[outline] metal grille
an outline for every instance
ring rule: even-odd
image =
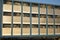
[[[48,34],[48,5],[46,3],[45,7],[46,5],[46,35],[41,35],[40,30],[40,24],[41,26],[40,18],[41,14],[40,16],[40,7],[41,9],[40,5],[41,6],[38,2],[37,4],[38,8],[38,34],[36,35],[32,35],[32,5],[33,3],[32,2],[28,4],[30,4],[30,19],[29,17],[30,21],[30,25],[29,23],[30,29],[30,33],[29,34],[31,35],[23,35],[23,2],[24,4],[23,0],[21,2],[21,24],[19,23],[21,27],[21,31],[20,29],[21,33],[22,34],[17,36],[60,36],[60,34],[56,35],[55,32],[56,27],[55,24],[55,6],[53,6],[53,18],[54,22],[53,20],[54,33],[51,35]],[[2,22],[3,18],[3,0],[0,0],[0,37],[2,37],[2,32],[3,20]],[[14,21],[13,17],[14,13],[14,8],[13,10],[14,6],[14,0],[10,0],[12,1],[12,8],[11,21],[11,36],[13,37],[14,36],[13,33],[13,25],[14,27],[13,19]]]

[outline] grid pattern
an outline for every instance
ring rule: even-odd
[[[3,1],[1,0],[0,1],[0,9],[1,7],[0,12],[0,37],[2,37],[2,26],[3,26],[2,22],[2,18],[3,14],[2,15],[3,11],[2,9],[3,5]],[[20,24],[21,28],[21,35],[19,36],[24,36],[23,33],[23,29],[22,31],[23,27],[23,0],[21,2],[21,26]],[[27,36],[33,36],[32,33],[32,4],[34,3],[29,3],[30,5],[30,35]],[[40,4],[38,2],[38,35],[36,36],[41,36],[40,31]],[[13,18],[14,12],[13,13],[14,9],[13,11],[14,4],[14,0],[12,0],[12,12],[11,16],[12,14],[11,19],[11,36],[13,36],[13,24],[14,26],[13,22]],[[44,36],[49,36],[48,33],[48,5],[46,3],[46,35]],[[56,36],[55,31],[55,27],[56,29],[55,24],[55,6],[53,6],[53,18],[54,22],[53,20],[54,33],[52,36]]]

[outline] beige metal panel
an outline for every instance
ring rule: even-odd
[[[32,9],[32,13],[38,13],[38,7],[33,6]]]
[[[11,16],[3,16],[3,23],[7,22],[11,22]],[[14,16],[13,18],[13,22],[16,22],[14,23],[19,22],[20,24],[21,18],[20,20],[20,16]],[[23,17],[23,22],[28,23],[30,23],[30,18],[28,17]],[[32,25],[34,23],[38,24],[38,18],[36,17],[34,18],[33,16],[32,21]],[[46,23],[46,18],[40,18],[40,23]],[[53,23],[54,20],[52,18],[48,18],[48,23]],[[55,21],[55,23],[60,23],[60,19],[56,18]]]
[[[32,28],[32,35],[38,35],[38,28]]]
[[[12,10],[12,5],[7,4],[3,4],[3,11],[6,11],[11,12]]]
[[[40,8],[40,14],[46,14],[46,8]]]
[[[30,28],[23,28],[23,35],[30,35]]]
[[[38,23],[38,18],[37,17],[34,17],[32,18],[32,23]],[[46,18],[40,18],[40,23],[46,23]],[[23,22],[29,22],[30,23],[29,17],[24,17],[24,21]],[[53,19],[52,18],[48,18],[48,23],[53,23]],[[58,22],[56,21],[56,22]],[[56,19],[57,20],[57,19]]]
[[[53,18],[48,18],[48,23],[53,23],[54,22]]]
[[[13,35],[21,35],[21,28],[13,28]]]
[[[3,11],[8,12],[12,12],[12,5],[8,4],[4,4],[3,7]],[[14,12],[21,12],[21,6],[15,5],[13,7]]]
[[[60,34],[60,28],[56,28],[55,30],[55,34]]]
[[[53,16],[53,9],[52,8],[48,8],[48,14],[52,14]]]
[[[28,6],[23,6],[23,13],[30,13],[30,7]]]
[[[2,28],[2,36],[11,36],[11,28]]]
[[[21,22],[21,17],[19,16],[13,16],[13,22]]]
[[[46,28],[40,28],[40,34],[42,35],[46,35]]]
[[[2,35],[5,36],[10,36],[11,34],[11,28],[2,28]],[[21,28],[13,28],[13,35],[21,35]],[[23,35],[30,35],[30,28],[23,28]],[[37,35],[38,33],[38,28],[32,28],[32,35]],[[46,28],[40,28],[40,34],[42,35],[46,35]],[[53,28],[48,28],[48,35],[54,34],[52,33],[54,32]],[[58,28],[54,31],[56,31],[56,34],[60,34],[60,28]]]
[[[46,23],[46,18],[40,18],[40,23]]]
[[[6,4],[4,4],[3,7],[3,11],[13,12],[12,11],[12,5]],[[19,12],[20,14],[21,10],[21,5],[14,5],[13,8],[14,12]],[[23,12],[26,13],[30,13],[30,7],[28,6],[23,6]]]
[[[32,20],[32,25],[34,23],[38,24],[38,18],[37,17],[33,17]],[[30,24],[30,18],[28,17],[23,17],[23,22],[29,22]],[[46,23],[46,18],[40,18],[40,23]],[[52,18],[48,18],[48,21],[49,23],[53,23],[53,19]]]
[[[14,5],[13,8],[14,12],[16,11],[19,12],[17,11],[21,12],[21,6],[17,5]]]
[[[55,23],[60,23],[60,18],[56,18],[55,21]]]
[[[55,13],[56,15],[60,15],[60,9],[55,9]]]
[[[30,24],[30,17],[23,17],[23,22],[29,22]]]
[[[11,28],[2,28],[2,35],[5,36],[11,36]],[[21,35],[21,28],[13,28],[13,35]],[[23,35],[30,35],[30,28],[23,28]],[[38,34],[38,28],[32,28],[32,35],[34,35]],[[44,34],[46,33],[44,28],[44,30],[41,29],[41,33]]]
[[[3,16],[3,23],[6,22],[10,22],[11,24],[11,16]]]
[[[3,11],[11,12],[12,10],[12,5],[8,4],[4,4],[3,7]],[[14,5],[14,12],[21,12],[21,5]],[[23,12],[26,13],[30,13],[30,7],[28,6],[23,6]],[[32,13],[37,14],[38,14],[38,7],[36,6],[37,7],[32,7]],[[40,8],[40,13],[42,14],[46,14],[46,8]],[[51,8],[48,9],[48,14],[53,14],[53,9]],[[58,15],[60,14],[60,9],[55,9],[55,14]]]
[[[34,14],[38,14],[38,7],[37,6],[35,7],[36,6],[32,7],[32,13]],[[40,8],[40,14],[46,14],[46,8]],[[53,14],[53,9],[51,8],[48,9],[48,14]],[[28,8],[27,6],[26,6],[28,10],[29,5]],[[29,9],[29,11],[30,11],[30,10]]]
[[[48,32],[49,36],[50,34],[54,34],[54,28],[48,28]]]
[[[37,17],[33,17],[32,19],[32,23],[38,23],[38,18]]]

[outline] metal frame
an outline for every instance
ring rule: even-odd
[[[23,0],[22,0],[21,5],[21,37],[23,34]]]
[[[53,24],[54,30],[54,36],[55,34],[55,27],[56,29],[55,24],[55,6],[53,6],[53,19],[54,21],[53,22],[54,26]]]
[[[30,37],[32,34],[32,3],[30,3]]]
[[[46,5],[46,35],[40,35],[40,4],[38,2],[38,35],[32,35],[32,3],[30,3],[30,35],[25,35],[25,37],[30,36],[28,37],[40,36],[38,37],[43,36],[60,36],[60,35],[55,35],[55,7],[53,7],[53,17],[54,23],[53,21],[54,25],[54,35],[48,35],[48,5]],[[3,0],[0,0],[0,37],[2,37],[2,27],[3,26],[2,23],[3,25],[2,20],[3,16],[2,18],[3,14]],[[19,37],[23,37],[24,36],[23,33],[23,1],[21,1],[21,35],[19,35]],[[14,12],[13,8],[14,4],[14,0],[12,0],[12,10],[11,23],[11,36],[9,37],[14,37],[13,34],[13,15],[14,14],[13,10]],[[7,36],[6,35],[6,37],[7,37]]]
[[[40,35],[40,4],[38,4],[38,35]]]
[[[3,15],[2,16],[3,12],[3,0],[0,0],[0,39],[2,36],[2,26],[3,26],[2,21],[3,17],[2,19]]]
[[[48,36],[48,5],[46,5],[46,36]]]
[[[13,13],[14,9],[13,11],[14,4],[14,0],[12,0],[12,9],[11,20],[11,36],[13,36],[13,19],[14,11]]]

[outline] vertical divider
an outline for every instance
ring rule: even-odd
[[[2,30],[3,22],[2,24],[3,12],[3,0],[0,0],[0,40],[2,36]]]
[[[21,37],[23,34],[23,0],[21,2]]]
[[[48,5],[46,5],[46,36],[48,36]]]
[[[53,21],[54,33],[54,37],[55,35],[55,6],[53,6]]]
[[[13,10],[14,12],[13,8],[14,4],[14,0],[12,0],[12,12],[11,16],[12,14],[11,19],[11,36],[13,36],[13,12],[14,14]]]
[[[38,4],[38,35],[40,35],[40,4]]]
[[[30,3],[30,37],[32,34],[32,3]]]

